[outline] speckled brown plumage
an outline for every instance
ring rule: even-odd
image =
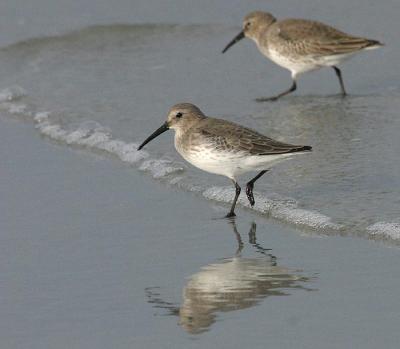
[[[230,210],[226,217],[235,217],[234,209],[241,190],[236,177],[242,174],[252,171],[261,171],[246,184],[246,194],[251,206],[255,204],[253,189],[255,181],[267,172],[272,165],[298,153],[302,153],[311,151],[311,146],[294,145],[276,141],[246,127],[225,120],[208,117],[203,114],[199,108],[189,103],[181,103],[172,107],[168,114],[167,121],[144,141],[138,148],[139,151],[149,142],[170,128],[175,130],[175,148],[182,156],[186,160],[193,165],[205,171],[225,176],[231,179],[235,186],[235,196]]]
[[[301,19],[290,19],[278,20],[268,12],[256,11],[247,15],[243,21],[243,30],[224,48],[223,53],[236,43],[245,37],[252,39],[257,45],[261,53],[277,64],[291,71],[292,79],[292,86],[287,90],[273,97],[257,99],[261,101],[275,100],[292,92],[297,89],[297,78],[300,74],[326,67],[332,67],[339,80],[342,96],[346,95],[341,72],[337,65],[346,60],[359,51],[378,48],[383,45],[379,41],[351,35],[323,23],[316,21]]]
[[[343,32],[321,22],[301,19],[288,19],[275,22],[263,33],[261,43],[272,46],[276,50],[286,54],[292,54],[300,56],[308,56],[306,55],[319,56],[352,53],[372,46],[381,45],[378,41],[350,35]]]
[[[254,155],[272,155],[289,153],[293,152],[310,150],[312,147],[304,146],[294,145],[277,141],[263,135],[253,130],[234,123],[229,121],[208,117],[206,117],[191,127],[186,134],[181,137],[179,141],[185,149],[202,145],[202,147],[211,148],[217,151],[232,153],[239,153],[243,156]]]

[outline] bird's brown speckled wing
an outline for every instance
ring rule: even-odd
[[[320,22],[307,20],[295,19],[287,19],[276,23],[269,34],[269,39],[273,41],[284,41],[287,48],[299,54],[306,55],[331,55],[352,53],[367,47],[383,45],[379,41],[352,36]]]
[[[207,118],[196,131],[193,132],[192,137],[205,144],[217,150],[222,151],[235,153],[242,152],[247,155],[274,155],[295,152],[311,150],[311,147],[288,144],[276,141],[248,128],[223,120]]]

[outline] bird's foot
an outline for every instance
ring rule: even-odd
[[[255,101],[258,102],[264,102],[277,101],[279,98],[279,96],[273,96],[271,97],[264,97],[256,98]]]
[[[236,217],[236,214],[232,211],[231,211],[224,217],[227,218],[231,218]]]
[[[246,187],[246,194],[252,208],[254,206],[255,202],[255,200],[253,194],[253,189],[254,185],[252,183],[248,183]]]

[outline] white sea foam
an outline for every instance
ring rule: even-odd
[[[28,106],[22,103],[16,102],[10,101],[12,102],[6,101],[0,101],[0,110],[5,111],[11,115],[17,116],[20,115],[26,117],[32,117],[32,111],[30,111]]]
[[[5,112],[13,116],[19,116],[31,118],[35,113],[29,108],[29,106],[18,100],[27,95],[24,89],[18,86],[11,86],[13,87],[6,88],[0,91],[0,110]]]
[[[175,163],[171,160],[165,159],[151,159],[145,160],[149,155],[146,151],[137,151],[138,143],[126,143],[121,140],[113,139],[110,131],[104,128],[96,122],[85,122],[73,130],[69,130],[63,129],[59,124],[52,124],[49,118],[51,114],[42,112],[35,115],[34,120],[36,123],[36,128],[44,135],[58,141],[63,142],[69,145],[75,145],[82,146],[96,150],[100,150],[115,155],[125,162],[133,164],[143,161],[139,166],[140,170],[151,173],[153,177],[159,179],[175,174],[184,172],[184,168],[182,165]]]
[[[269,197],[255,192],[254,197],[256,202],[253,209],[258,212],[269,215],[274,218],[298,225],[306,226],[315,229],[341,230],[343,226],[333,223],[330,217],[324,215],[318,212],[309,210],[302,209],[297,207],[297,202],[290,198],[283,198],[276,194],[273,194]],[[231,203],[234,196],[234,192],[233,188],[227,187],[212,187],[202,192],[203,196],[209,199],[227,203]],[[250,205],[246,197],[242,194],[239,198],[238,203],[243,206],[250,207]]]
[[[369,234],[369,235],[375,238],[381,238],[386,239],[399,240],[400,238],[400,223],[396,222],[378,222],[366,228]]]
[[[28,110],[28,106],[24,104],[18,103],[7,103],[6,105],[8,108],[8,112],[11,114],[15,115],[22,114],[28,116],[32,115],[30,114],[32,113]]]
[[[7,102],[13,101],[22,97],[26,95],[26,93],[24,89],[22,87],[18,86],[13,86],[4,89],[0,91],[0,102]]]
[[[50,113],[48,112],[37,112],[34,117],[34,120],[36,123],[40,123],[45,121],[49,119]]]
[[[72,128],[66,128],[55,122],[51,112],[33,112],[27,105],[15,100],[24,96],[25,92],[22,88],[14,87],[0,91],[0,108],[13,115],[17,114],[32,118],[38,131],[43,135],[59,142],[74,146],[79,146],[96,151],[101,151],[118,157],[121,161],[137,166],[139,170],[149,173],[154,178],[159,179],[168,178],[168,183],[188,191],[200,193],[207,199],[230,204],[234,196],[234,190],[230,187],[213,187],[207,189],[207,185],[195,184],[196,180],[189,178],[184,165],[171,159],[164,159],[150,158],[147,152],[137,150],[139,143],[127,143],[122,140],[114,139],[110,130],[105,128],[95,121],[86,121]],[[316,229],[339,230],[343,227],[332,222],[330,218],[317,212],[298,208],[298,204],[294,199],[282,197],[276,194],[265,195],[258,193],[254,193],[256,203],[253,210],[287,222]],[[250,208],[248,201],[243,193],[237,202],[241,205]]]
[[[67,130],[56,124],[52,124],[49,118],[50,113],[36,113],[34,118],[37,128],[44,135],[67,144],[82,146],[96,150],[100,150],[118,156],[121,160],[130,164],[139,163],[138,169],[149,173],[156,179],[169,178],[169,183],[189,191],[200,192],[205,198],[225,203],[231,203],[234,196],[234,190],[230,187],[214,187],[206,189],[187,180],[184,166],[170,159],[162,159],[150,158],[147,152],[137,150],[138,144],[134,143],[126,143],[121,140],[113,139],[110,131],[95,122],[87,122],[82,124],[74,130]],[[316,229],[341,230],[342,226],[331,222],[331,218],[317,212],[298,208],[298,204],[294,199],[282,197],[276,194],[266,196],[255,192],[256,205],[252,208],[256,211],[287,222]],[[238,203],[243,206],[250,208],[247,200],[243,194]]]
[[[138,144],[134,143],[126,143],[120,140],[113,139],[110,131],[99,124],[95,122],[84,122],[74,130],[70,130],[63,129],[60,125],[52,123],[49,118],[51,114],[47,112],[40,112],[35,115],[34,120],[37,128],[41,134],[57,141],[63,142],[69,145],[74,145],[83,146],[95,150],[105,151],[106,152],[115,155],[125,162],[132,164],[136,163],[148,157],[148,153],[144,151],[137,151]]]
[[[176,164],[173,161],[165,159],[150,159],[145,161],[140,165],[139,169],[143,171],[147,171],[151,173],[154,178],[161,178],[166,176],[184,171],[183,167]]]
[[[130,164],[135,164],[149,157],[147,152],[137,150],[139,144],[135,143],[125,143],[123,140],[113,139],[110,131],[94,121],[85,122],[80,125],[74,130],[69,130],[63,129],[59,124],[53,124],[50,120],[50,113],[46,112],[40,112],[35,115],[34,120],[36,123],[36,128],[44,135],[58,141],[63,142],[69,145],[73,145],[84,146],[96,150],[100,150],[118,156],[121,160]],[[151,173],[153,177],[158,179],[169,176],[173,174],[184,172],[184,167],[168,159],[149,159],[142,162],[138,169]]]

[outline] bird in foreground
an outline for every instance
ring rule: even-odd
[[[341,72],[337,65],[349,58],[359,51],[379,48],[384,45],[378,41],[350,35],[336,29],[321,22],[301,19],[290,19],[278,20],[269,12],[256,11],[247,15],[243,21],[243,30],[224,48],[223,53],[240,40],[246,37],[252,39],[257,45],[260,52],[275,63],[291,71],[292,83],[290,88],[275,96],[264,98],[258,98],[257,101],[274,101],[296,90],[297,86],[296,79],[300,74],[326,67],[332,67],[339,80],[342,96],[346,94]]]
[[[170,128],[175,130],[175,137],[174,141],[176,149],[184,159],[196,167],[208,172],[225,176],[232,180],[235,186],[235,196],[230,210],[226,217],[235,217],[234,211],[241,189],[237,181],[237,176],[252,171],[261,171],[246,184],[246,194],[251,206],[255,204],[253,189],[255,181],[267,172],[272,165],[294,155],[311,151],[311,146],[295,145],[278,142],[255,131],[229,121],[205,116],[199,108],[189,103],[180,103],[171,108],[167,117],[167,121],[145,140],[138,148],[139,151],[149,142]]]

